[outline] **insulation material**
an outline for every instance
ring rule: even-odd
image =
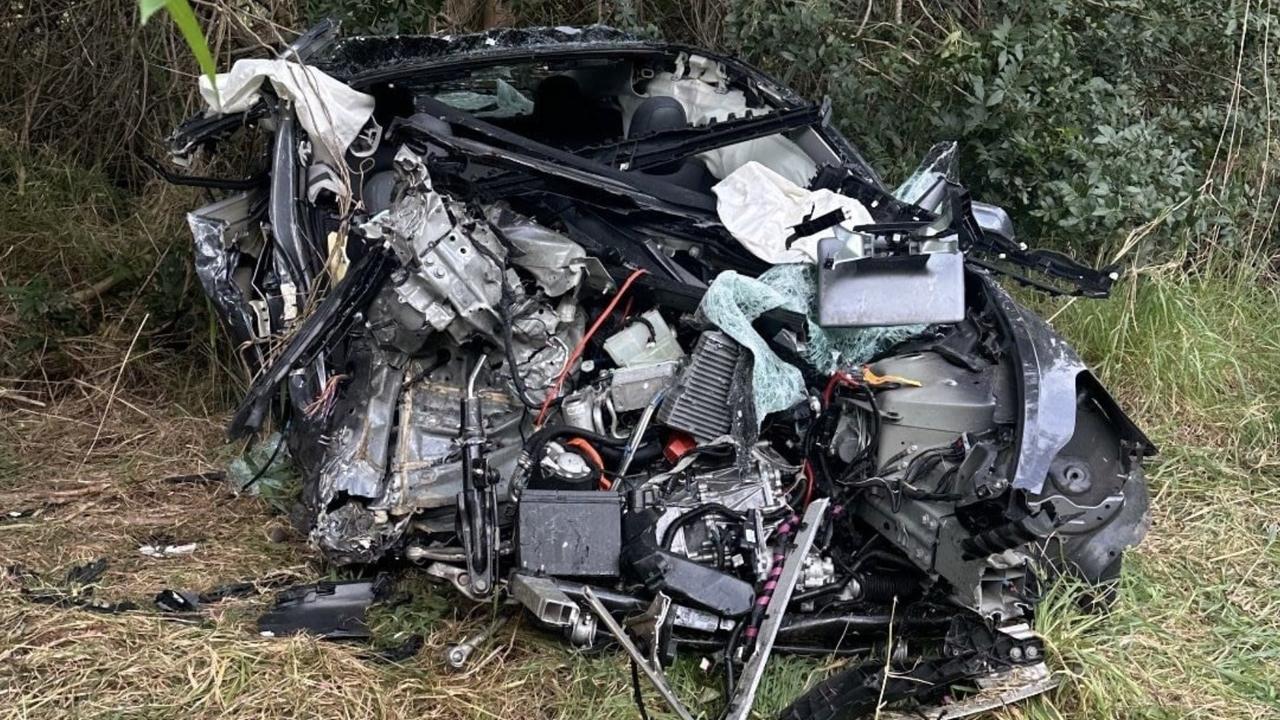
[[[259,101],[262,82],[269,81],[278,97],[294,103],[296,116],[315,144],[322,158],[331,161],[340,159],[371,117],[374,109],[374,98],[351,88],[316,68],[285,60],[243,59],[234,63],[230,72],[216,74],[216,91],[206,76],[199,77],[200,94],[213,113],[226,114],[246,111]]]
[[[771,413],[783,410],[803,400],[805,396],[803,377],[799,369],[781,360],[752,326],[752,321],[767,311],[784,306],[787,298],[762,281],[741,275],[733,271],[725,271],[717,276],[704,296],[698,312],[750,351],[753,357],[752,374],[756,418],[758,422]]]
[[[770,112],[765,106],[748,108],[743,91],[729,88],[718,64],[702,56],[694,55],[681,58],[675,73],[657,73],[645,87],[647,97],[666,96],[673,97],[684,107],[689,124],[700,125],[712,120],[726,120],[731,115],[742,118],[749,109],[758,115]],[[779,134],[747,141],[700,154],[710,173],[720,180],[752,161],[761,163],[793,183],[806,186],[816,172],[816,165],[796,143]]]
[[[805,384],[801,371],[778,356],[752,326],[754,320],[766,312],[778,308],[806,314],[809,339],[803,350],[806,361],[822,374],[830,374],[838,368],[861,364],[882,350],[923,331],[923,326],[877,327],[825,329],[816,324],[816,278],[813,266],[808,264],[786,264],[773,267],[756,279],[730,271],[720,273],[709,287],[699,308],[700,314],[750,351],[753,357],[752,376],[757,423],[769,414],[789,408],[805,399]]]
[[[834,226],[788,242],[794,232],[793,227],[806,220],[819,217],[837,209],[843,211],[844,219],[839,225],[845,229],[874,223],[871,215],[859,201],[826,189],[812,191],[798,185],[760,163],[750,161],[711,188],[717,197],[717,212],[726,229],[754,255],[762,260],[774,264],[812,262],[816,261],[818,240],[835,236]]]

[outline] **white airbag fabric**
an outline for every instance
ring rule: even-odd
[[[717,198],[717,213],[722,223],[739,242],[755,256],[771,264],[815,262],[818,239],[836,236],[833,227],[799,238],[787,248],[787,240],[794,232],[793,227],[807,219],[818,217],[838,208],[843,211],[845,219],[839,224],[846,230],[873,222],[869,213],[859,201],[826,189],[812,191],[798,185],[758,162],[748,162],[711,188]]]
[[[316,68],[280,59],[243,59],[234,63],[230,72],[216,74],[217,93],[206,76],[199,77],[199,89],[202,97],[212,112],[224,114],[246,111],[258,101],[263,80],[269,80],[278,97],[294,102],[294,113],[312,140],[321,158],[332,162],[340,159],[372,115],[375,98],[353,89]]]

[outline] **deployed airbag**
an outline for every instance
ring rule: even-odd
[[[375,102],[373,97],[355,90],[315,68],[281,59],[243,59],[236,62],[229,72],[215,75],[216,86],[205,76],[199,77],[199,89],[212,114],[226,114],[246,111],[259,101],[262,82],[269,81],[279,98],[294,102],[296,116],[311,138],[320,141],[325,159],[333,160],[345,153],[372,115]]]
[[[856,226],[871,224],[873,219],[863,205],[855,199],[825,189],[812,191],[800,186],[758,162],[748,162],[712,188],[717,198],[717,212],[720,220],[733,236],[756,257],[773,264],[805,262],[813,262],[817,256],[817,244],[819,239],[835,236],[833,226],[798,238],[794,228],[802,222],[840,209],[844,219],[837,224],[848,230]]]

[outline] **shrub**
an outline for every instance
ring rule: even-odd
[[[1215,228],[1228,243],[1251,228],[1262,162],[1244,174],[1227,171],[1232,158],[1268,155],[1264,146],[1274,111],[1267,100],[1269,36],[1275,17],[1240,3],[1115,0],[1086,3],[1054,1],[959,3],[928,11],[922,2],[905,17],[886,17],[893,8],[836,0],[747,0],[733,4],[727,19],[730,47],[811,94],[831,96],[841,126],[890,179],[903,176],[935,139],[960,140],[962,178],[984,199],[1009,206],[1025,235],[1067,249],[1099,253],[1115,247],[1130,230],[1172,207],[1174,224],[1155,237],[1167,246]],[[1227,173],[1224,181],[1200,191],[1210,173]],[[1237,58],[1243,58],[1241,75],[1234,77]],[[1227,125],[1226,145],[1217,147]],[[1261,188],[1274,201],[1274,188]]]

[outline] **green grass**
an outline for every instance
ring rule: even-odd
[[[1221,264],[1205,273],[1182,274],[1166,271],[1143,277],[1107,302],[1073,303],[1056,322],[1162,448],[1149,473],[1154,523],[1146,542],[1129,556],[1118,602],[1108,616],[1079,614],[1065,590],[1049,603],[1039,622],[1062,666],[1073,671],[1060,691],[1027,707],[1029,717],[1280,717],[1280,543],[1280,323],[1280,287],[1241,264],[1228,271]]]

